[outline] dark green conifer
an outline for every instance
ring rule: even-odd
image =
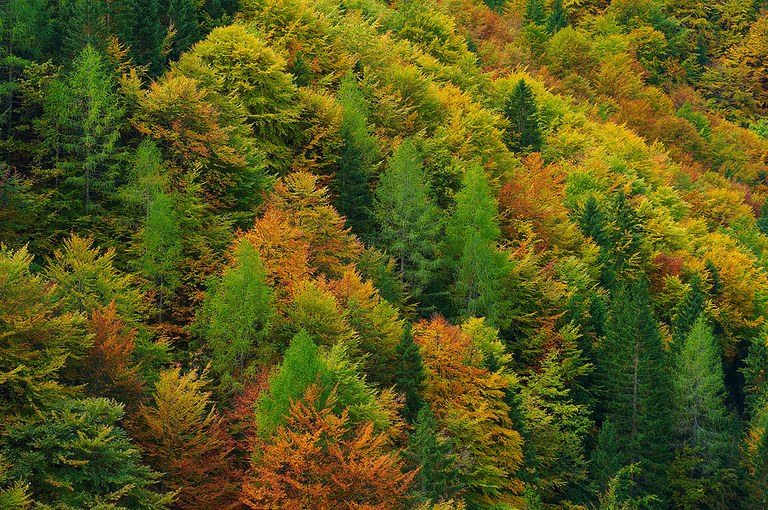
[[[544,25],[547,21],[544,0],[528,0],[526,4],[524,16],[524,21],[528,24]]]
[[[701,288],[701,279],[697,273],[691,278],[690,285],[690,289],[676,309],[673,321],[672,333],[673,339],[677,344],[681,345],[697,320],[701,317],[704,311],[706,296]]]
[[[522,78],[515,86],[505,104],[504,115],[510,123],[510,131],[507,144],[513,150],[517,152],[540,152],[542,147],[542,136],[539,124],[538,109],[531,87]]]
[[[552,11],[547,21],[547,30],[553,34],[564,28],[568,25],[568,22],[564,6],[562,0],[554,0],[552,7]]]
[[[397,346],[398,364],[395,368],[395,379],[397,388],[405,397],[403,412],[405,418],[409,423],[413,423],[417,415],[424,404],[422,397],[423,385],[425,377],[421,356],[418,345],[414,342],[410,325],[406,325],[401,341]]]

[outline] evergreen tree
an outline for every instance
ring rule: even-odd
[[[596,447],[592,454],[591,461],[591,477],[596,493],[602,492],[608,488],[611,480],[624,466],[625,459],[622,453],[620,441],[616,424],[611,421],[605,421],[602,425],[596,439]]]
[[[684,508],[732,508],[734,504],[736,475],[734,454],[736,450],[734,421],[725,404],[726,392],[719,345],[703,318],[698,318],[694,324],[677,356],[673,381],[675,400],[676,429],[681,446],[673,467],[672,484],[677,505]]]
[[[413,423],[424,404],[422,397],[425,374],[421,356],[419,349],[413,338],[410,325],[407,325],[403,333],[401,341],[397,347],[398,363],[395,369],[396,387],[405,397],[403,412],[406,421]]]
[[[473,164],[467,169],[462,188],[456,198],[456,209],[448,221],[444,251],[449,258],[448,263],[454,274],[453,294],[460,317],[487,317],[491,325],[499,317],[501,300],[503,293],[503,280],[508,272],[508,261],[505,253],[499,251],[497,245],[501,234],[497,219],[498,211],[496,201],[491,192],[486,176],[479,165]]]
[[[508,137],[508,146],[513,150],[519,152],[540,152],[543,143],[538,114],[538,107],[532,91],[523,78],[516,85],[505,103],[504,114],[510,124],[511,130]]]
[[[768,200],[765,200],[761,207],[761,215],[757,219],[757,226],[760,231],[764,234],[768,235]]]
[[[336,198],[335,205],[339,213],[345,217],[347,225],[357,234],[363,237],[369,237],[373,202],[370,190],[370,182],[374,175],[378,150],[377,141],[369,132],[366,102],[358,86],[354,75],[348,74],[342,82],[339,91],[339,98],[343,111],[340,133],[343,142],[343,146],[332,186]]]
[[[706,296],[701,288],[701,279],[698,275],[694,275],[691,279],[690,284],[690,289],[676,309],[673,321],[672,335],[674,340],[677,345],[681,345],[699,318],[703,315]]]
[[[169,31],[172,35],[169,57],[172,60],[178,60],[179,56],[188,49],[200,39],[200,28],[194,0],[167,0],[166,21]]]
[[[150,76],[158,76],[162,71],[164,62],[163,47],[165,31],[161,21],[160,0],[112,0],[112,9],[114,20],[114,26],[113,31],[121,42],[127,45],[131,57],[136,64],[148,66]]]
[[[750,421],[743,448],[743,463],[747,473],[746,484],[752,501],[748,508],[756,510],[768,510],[768,404],[763,397],[763,402],[754,412]]]
[[[134,508],[165,509],[172,498],[155,493],[151,488],[160,476],[140,463],[140,453],[131,443],[126,434],[117,424],[123,417],[123,407],[107,399],[94,398],[85,400],[66,399],[59,402],[41,416],[41,420],[16,425],[7,431],[4,440],[4,454],[15,461],[10,473],[14,478],[28,480],[32,489],[32,495],[38,503],[67,508]]]
[[[547,20],[544,0],[527,0],[524,15],[524,21],[529,24],[544,25]]]
[[[417,501],[435,503],[452,499],[462,488],[460,472],[456,466],[459,461],[458,457],[453,451],[453,445],[451,439],[443,434],[438,430],[437,423],[428,405],[421,408],[415,421],[416,428],[409,438],[408,445],[404,453],[408,467],[414,470],[418,469],[411,489]]]
[[[438,254],[436,248],[441,229],[440,212],[430,201],[428,188],[424,174],[420,156],[411,142],[407,139],[398,148],[390,159],[376,189],[375,216],[379,225],[378,242],[395,259],[396,267],[402,281],[407,284],[412,296],[417,302],[425,300],[427,291],[437,278]],[[421,310],[430,311],[428,303],[421,303]]]
[[[744,378],[744,384],[746,411],[747,416],[753,416],[759,409],[768,395],[768,342],[766,342],[766,337],[767,333],[765,329],[760,334],[754,337],[750,343],[742,371]]]
[[[224,272],[220,280],[210,287],[200,319],[199,328],[208,348],[211,352],[211,368],[220,378],[224,390],[238,387],[247,375],[250,363],[256,360],[266,361],[273,358],[275,346],[267,342],[275,319],[273,291],[266,282],[266,273],[259,255],[248,240],[241,240],[235,250],[233,262]]]
[[[547,20],[547,30],[553,34],[564,28],[568,25],[568,22],[564,6],[562,0],[554,0],[552,6],[552,10],[548,19]]]
[[[672,400],[672,384],[667,356],[663,349],[661,337],[652,311],[647,284],[641,280],[631,284],[621,284],[612,292],[610,315],[605,339],[601,346],[598,367],[602,376],[606,413],[606,419],[614,423],[621,441],[622,465],[639,464],[642,473],[638,476],[638,490],[642,494],[664,495],[668,487],[668,470],[673,437],[671,410],[669,404]]]
[[[602,247],[606,241],[606,224],[607,220],[594,195],[589,195],[583,206],[578,217],[578,222],[581,232],[586,237],[592,238],[598,246]]]

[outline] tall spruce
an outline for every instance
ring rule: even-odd
[[[505,104],[504,115],[510,123],[510,130],[507,145],[516,152],[537,152],[541,151],[543,140],[539,123],[538,108],[531,87],[522,79],[517,82]]]
[[[544,0],[527,0],[524,13],[524,21],[528,24],[544,25],[546,23],[547,19]]]
[[[398,364],[395,368],[396,387],[405,397],[403,412],[405,418],[409,423],[413,423],[424,404],[422,396],[425,376],[423,364],[418,345],[414,341],[410,325],[407,325],[403,333],[401,341],[397,346]]]
[[[701,287],[701,279],[698,274],[691,277],[690,288],[676,309],[673,321],[672,336],[676,344],[682,344],[685,340],[687,336],[704,312],[706,296]]]
[[[554,0],[552,6],[552,10],[548,19],[547,20],[547,29],[550,33],[554,34],[567,26],[568,22],[563,2],[563,0]]]

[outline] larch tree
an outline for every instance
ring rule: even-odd
[[[509,270],[509,264],[506,254],[497,249],[501,233],[498,221],[498,208],[483,170],[478,164],[472,164],[467,169],[462,189],[456,197],[456,207],[447,224],[444,250],[447,262],[453,273],[453,285],[452,290],[458,315],[465,317],[486,317],[493,324],[500,315],[500,306],[503,293],[503,281]]]

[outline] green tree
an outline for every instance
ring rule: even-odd
[[[603,422],[597,435],[596,442],[596,447],[591,456],[591,477],[596,493],[600,493],[609,488],[611,480],[623,467],[625,460],[621,450],[621,444],[618,429],[615,423],[609,420]]]
[[[510,124],[510,129],[508,145],[512,150],[519,152],[541,152],[543,140],[539,123],[538,107],[531,88],[523,79],[517,82],[506,102],[504,108],[504,114]]]
[[[428,405],[424,405],[418,413],[415,423],[416,428],[409,438],[407,447],[404,452],[404,456],[407,461],[407,466],[414,471],[418,469],[411,488],[417,501],[427,503],[436,503],[449,500],[458,494],[463,488],[460,471],[457,467],[459,460],[458,456],[454,453],[452,440],[440,432],[433,414]]]
[[[358,86],[356,76],[349,74],[342,80],[339,91],[339,101],[343,110],[340,132],[343,143],[343,147],[331,188],[336,198],[334,204],[340,214],[346,218],[346,223],[358,235],[368,237],[370,233],[371,219],[373,201],[370,189],[370,182],[374,176],[378,155],[378,145],[375,137],[370,134],[366,101]]]
[[[590,195],[585,202],[578,217],[578,223],[582,234],[586,237],[592,238],[598,246],[602,247],[606,241],[606,235],[607,221],[603,212],[594,195]]]
[[[562,0],[554,0],[552,6],[552,10],[548,19],[547,20],[547,30],[553,34],[564,28],[568,25],[568,22],[564,6]]]
[[[675,419],[680,448],[673,467],[672,483],[676,504],[681,508],[734,508],[736,474],[735,469],[735,422],[725,405],[726,391],[719,344],[703,318],[698,317],[677,356],[673,380],[675,401]]]
[[[761,214],[757,220],[757,226],[760,231],[764,234],[768,235],[768,200],[765,200],[761,207]]]
[[[668,485],[668,470],[673,443],[672,415],[669,404],[672,400],[672,385],[668,355],[663,349],[661,337],[656,320],[653,315],[647,283],[641,280],[630,284],[621,284],[612,292],[610,312],[606,336],[600,347],[598,368],[602,381],[606,419],[614,423],[621,441],[622,465],[639,464],[641,472],[636,478],[638,495],[665,495]]]
[[[397,389],[405,396],[403,414],[408,423],[413,423],[424,404],[422,396],[425,376],[422,360],[418,345],[414,341],[410,325],[407,325],[403,333],[401,341],[397,347],[398,363],[395,368],[395,380]]]
[[[210,286],[200,319],[199,329],[211,354],[211,368],[221,379],[221,384],[225,390],[237,388],[248,375],[248,369],[253,361],[266,361],[275,356],[275,345],[267,342],[275,321],[274,294],[266,281],[266,272],[258,252],[248,240],[241,240],[235,250],[233,262],[224,272],[220,280]]]
[[[765,401],[755,410],[750,421],[743,447],[743,463],[747,473],[746,483],[752,502],[750,508],[757,510],[768,510],[768,405]]]
[[[439,210],[430,201],[428,187],[419,154],[411,142],[407,139],[398,148],[390,159],[376,189],[375,215],[379,226],[378,243],[395,259],[396,267],[402,281],[407,284],[412,297],[418,302],[428,298],[425,294],[436,279],[439,262],[437,250],[438,242],[441,231],[441,218]],[[425,311],[429,311],[429,306],[421,302],[421,308]]]
[[[166,22],[169,32],[173,34],[171,41],[169,57],[172,60],[177,60],[183,52],[187,50],[200,39],[200,27],[198,19],[194,0],[167,0]]]
[[[690,284],[690,288],[683,299],[676,308],[675,315],[673,321],[672,336],[676,344],[681,345],[685,340],[688,334],[693,328],[699,318],[703,316],[706,296],[701,287],[701,279],[698,275],[694,275],[691,279]]]
[[[499,316],[501,300],[503,293],[503,280],[508,272],[508,262],[506,254],[497,249],[501,233],[497,218],[498,208],[483,170],[478,164],[473,164],[467,169],[462,188],[456,199],[456,207],[447,224],[444,251],[448,258],[447,263],[453,272],[454,282],[452,290],[458,313],[461,317],[486,317],[492,325]]]
[[[129,53],[134,62],[140,65],[147,65],[150,76],[157,76],[162,72],[165,57],[163,45],[166,34],[166,30],[161,21],[161,8],[159,0],[112,0],[112,8],[114,20],[114,26],[113,31],[121,42],[129,46]]]
[[[546,23],[547,19],[544,0],[527,0],[524,15],[524,21],[529,24],[543,25]]]
[[[13,426],[5,435],[3,452],[7,458],[13,459],[12,477],[29,481],[33,498],[38,502],[66,508],[136,508],[165,509],[172,498],[155,493],[150,487],[158,480],[159,475],[140,463],[139,450],[132,445],[125,432],[117,424],[123,417],[123,407],[103,397],[82,400],[66,399],[57,403],[38,420]]]

